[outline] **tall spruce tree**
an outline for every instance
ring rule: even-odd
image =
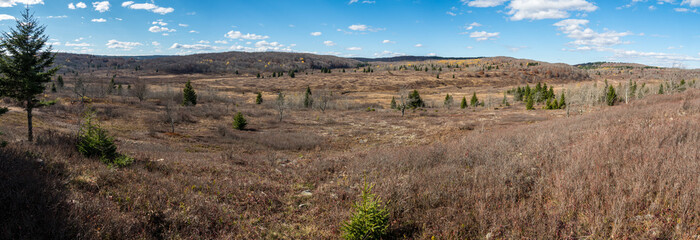
[[[470,105],[473,107],[474,107],[478,106],[479,102],[479,101],[477,97],[475,92],[474,92],[472,97],[470,101]]]
[[[46,45],[48,38],[44,33],[46,28],[38,23],[35,17],[27,9],[22,14],[21,18],[16,20],[15,27],[2,35],[2,40],[0,40],[0,78],[0,96],[10,97],[22,103],[27,113],[28,141],[32,143],[33,139],[32,113],[33,109],[41,105],[36,97],[45,91],[45,83],[50,82],[52,77],[58,69],[58,67],[52,67],[55,55],[52,51],[52,47]]]
[[[467,104],[466,96],[465,98],[464,96],[461,102],[460,107],[462,109],[466,109],[468,105]]]
[[[526,103],[526,109],[529,110],[533,110],[534,108],[534,100],[532,96],[532,94],[528,95],[527,94]]]
[[[617,95],[615,90],[611,84],[608,89],[608,91],[606,95],[606,101],[607,105],[612,106],[614,105],[617,100]]]
[[[60,74],[57,79],[57,84],[58,88],[63,88],[64,86],[64,81],[62,76]]]
[[[313,102],[312,93],[309,86],[308,85],[304,95],[304,101],[303,103],[305,108],[310,108],[313,106]]]
[[[189,81],[185,84],[185,88],[183,90],[183,105],[188,106],[193,106],[197,104],[197,97],[196,93],[191,84],[191,81],[187,80]]]

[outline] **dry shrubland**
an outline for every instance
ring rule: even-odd
[[[0,189],[9,194],[0,194],[0,238],[233,239],[337,239],[365,182],[376,184],[373,192],[386,201],[390,216],[388,239],[559,239],[600,238],[647,239],[691,239],[700,236],[700,178],[700,96],[694,71],[632,68],[632,75],[645,71],[659,71],[661,78],[651,73],[639,80],[615,75],[620,73],[601,68],[591,69],[506,58],[490,58],[455,69],[456,62],[372,63],[376,71],[367,73],[356,67],[325,73],[310,69],[295,76],[258,79],[254,76],[218,75],[116,75],[116,82],[125,86],[120,93],[104,90],[113,75],[98,68],[94,73],[66,74],[66,87],[43,97],[58,100],[58,104],[36,110],[37,141],[32,144],[20,140],[24,135],[24,117],[11,100],[2,102],[12,110],[0,117],[0,139],[10,143],[0,149]],[[95,159],[85,158],[76,151],[75,140],[82,113],[93,110],[101,126],[114,136],[120,152],[136,159],[132,166],[112,168]],[[524,103],[508,98],[511,106],[500,106],[505,91],[533,80],[546,80],[556,93],[566,92],[568,110],[525,110]],[[401,112],[388,106],[392,97],[415,86],[428,106]],[[601,102],[603,83],[607,79],[622,95],[637,80],[641,91],[611,108]],[[182,106],[182,86],[190,79],[198,96],[197,106]],[[485,106],[459,109],[459,100],[476,93]],[[249,123],[245,131],[232,128],[233,115],[240,111]],[[432,67],[427,71],[392,69],[407,64]],[[303,106],[305,88],[312,89],[313,106]],[[447,92],[454,97],[454,108],[444,108],[443,101]],[[78,78],[83,80],[85,99],[74,91]],[[672,88],[663,94],[656,94],[661,83]],[[283,105],[275,103],[279,92],[286,96]],[[255,105],[256,92],[260,92],[265,102]],[[280,121],[278,107],[284,111]],[[440,80],[434,74],[442,71]]]

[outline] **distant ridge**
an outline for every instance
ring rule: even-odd
[[[375,58],[350,58],[362,62],[393,62],[414,61],[438,60],[460,60],[479,59],[485,57],[449,57],[429,56],[396,56],[398,57]]]

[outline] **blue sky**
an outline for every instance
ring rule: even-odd
[[[669,67],[700,68],[700,0],[627,0],[609,1],[577,0],[463,0],[438,1],[416,0],[337,0],[330,1],[310,0],[216,0],[196,1],[192,0],[126,1],[0,0],[0,28],[4,31],[14,25],[13,17],[17,17],[27,3],[45,26],[55,48],[60,51],[104,55],[166,55],[232,51],[286,51],[336,55],[346,57],[385,57],[403,55],[433,55],[451,57],[506,56],[572,64],[595,61],[622,61]]]

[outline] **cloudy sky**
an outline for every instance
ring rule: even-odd
[[[507,56],[573,64],[594,61],[623,61],[670,67],[700,68],[700,0],[430,0],[204,0],[113,1],[15,0],[0,0],[0,30],[5,31],[15,24],[13,20],[27,4],[47,29],[55,49],[66,52],[106,55],[164,55],[230,51],[286,51],[336,55],[346,57],[386,57],[402,55],[433,55],[450,57]]]

